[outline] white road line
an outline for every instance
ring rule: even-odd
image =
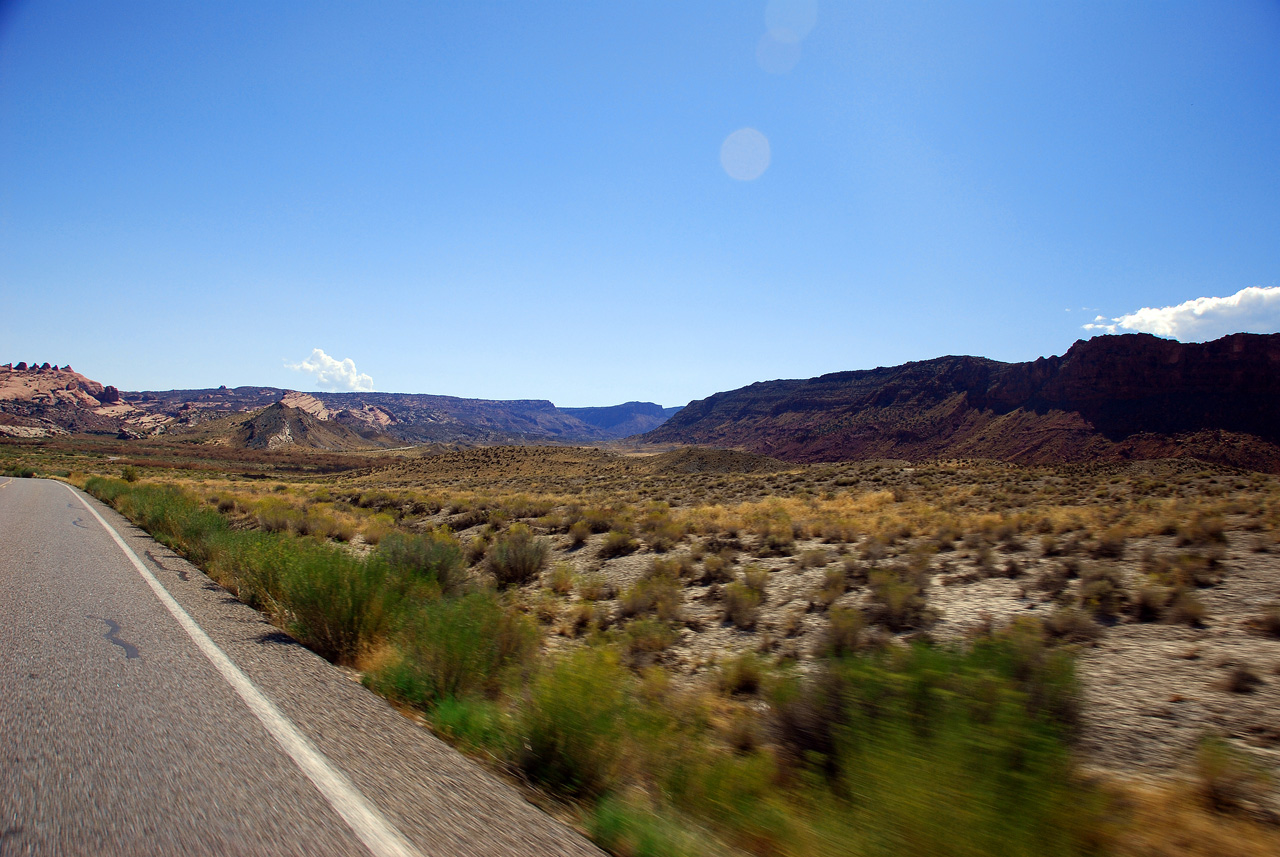
[[[145,566],[123,539],[105,519],[69,485],[64,484],[112,537],[161,602],[284,750],[376,857],[421,857],[420,853],[306,737],[284,715],[248,678],[211,639]]]

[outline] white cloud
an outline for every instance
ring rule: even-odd
[[[1113,334],[1127,331],[1144,332],[1185,341],[1206,341],[1237,332],[1264,333],[1280,332],[1280,287],[1248,287],[1228,297],[1201,297],[1173,306],[1154,308],[1146,307],[1117,318],[1096,317],[1094,322],[1083,326],[1087,330]]]
[[[308,359],[296,364],[285,363],[287,368],[312,375],[317,383],[327,390],[338,392],[373,392],[373,381],[370,375],[358,372],[352,359],[348,358],[340,361],[329,356],[322,350],[316,347]]]

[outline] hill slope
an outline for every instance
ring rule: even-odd
[[[890,458],[982,457],[1027,463],[1191,456],[1246,467],[1280,472],[1280,335],[1235,334],[1209,343],[1181,343],[1141,333],[1079,341],[1064,355],[1011,364],[981,358],[952,356],[865,371],[835,373],[811,379],[763,382],[691,403],[664,425],[644,436],[646,442],[700,444],[740,448],[794,462]]]

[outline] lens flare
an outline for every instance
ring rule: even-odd
[[[745,127],[731,133],[723,142],[720,152],[721,163],[728,176],[739,181],[752,181],[761,176],[770,165],[771,157],[770,145],[767,137],[755,128]]]

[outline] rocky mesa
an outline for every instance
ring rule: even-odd
[[[1130,334],[1077,341],[1065,354],[1023,363],[1005,363],[977,357],[953,356],[862,371],[839,372],[810,379],[761,382],[694,402],[643,438],[646,442],[695,444],[737,448],[794,462],[975,457],[1026,463],[1127,460],[1185,456],[1272,472],[1280,472],[1280,335],[1235,334],[1208,343],[1182,343],[1144,334]]]

